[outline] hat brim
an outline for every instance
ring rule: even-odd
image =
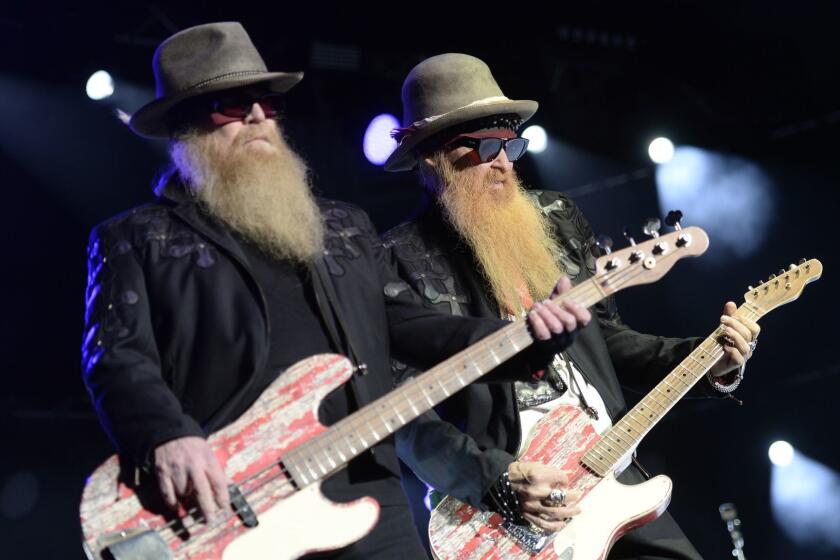
[[[250,74],[235,78],[210,83],[205,86],[191,89],[169,96],[157,99],[143,106],[132,115],[129,121],[129,126],[132,131],[141,136],[149,138],[169,138],[170,132],[166,120],[167,113],[176,105],[188,99],[210,93],[261,83],[265,83],[270,92],[285,93],[303,79],[303,72],[266,72]]]
[[[413,134],[405,137],[388,159],[384,165],[384,170],[392,172],[412,170],[418,162],[414,151],[422,141],[439,132],[455,125],[489,116],[501,114],[516,114],[521,118],[523,123],[533,116],[538,108],[538,102],[530,100],[505,100],[477,105],[471,105],[448,112],[416,130]]]

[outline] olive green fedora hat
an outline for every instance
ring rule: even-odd
[[[168,112],[178,104],[192,98],[210,93],[261,83],[265,83],[270,92],[285,93],[303,78],[303,72],[269,72],[265,64],[242,25],[237,22],[220,22],[200,25],[183,30],[166,39],[157,49],[153,58],[153,67],[156,83],[156,99],[137,110],[130,118],[129,125],[132,131],[142,136],[154,138],[169,136],[170,132],[167,120]]]
[[[538,102],[530,100],[511,100],[504,95],[486,63],[476,57],[458,53],[446,53],[429,58],[419,63],[409,72],[402,86],[403,127],[395,130],[393,136],[398,142],[398,146],[386,162],[384,167],[386,171],[401,171],[413,169],[417,162],[415,150],[423,141],[448,128],[470,121],[496,115],[515,114],[524,122],[536,113]]]

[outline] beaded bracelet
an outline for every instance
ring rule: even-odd
[[[732,392],[739,387],[744,377],[745,365],[742,364],[738,369],[732,381],[728,384],[720,382],[719,378],[715,377],[709,372],[706,373],[707,378],[715,390],[721,393],[727,394]]]

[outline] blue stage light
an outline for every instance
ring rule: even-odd
[[[544,128],[538,125],[531,125],[524,130],[522,137],[527,138],[529,142],[527,150],[533,153],[541,153],[546,149],[548,142],[547,134]]]
[[[673,158],[675,149],[674,145],[671,140],[665,137],[659,137],[650,142],[648,149],[649,156],[654,163],[661,164],[667,163]]]
[[[87,81],[86,86],[86,92],[89,98],[93,100],[101,100],[111,96],[114,92],[114,82],[111,76],[107,71],[99,70],[91,75]]]
[[[789,452],[785,450],[784,458],[789,460],[786,466],[773,465],[771,476],[771,502],[774,519],[782,532],[793,541],[804,548],[840,551],[840,474],[828,467],[790,448]]]
[[[715,241],[705,256],[706,260],[728,261],[732,254],[743,259],[757,251],[766,238],[773,218],[775,202],[773,185],[767,174],[757,165],[739,157],[686,146],[676,147],[672,160],[657,166],[656,179],[660,207],[663,212],[673,209],[682,209],[686,215],[686,222],[703,227]]]
[[[363,142],[363,147],[364,153],[369,162],[376,165],[383,165],[388,158],[397,146],[396,142],[391,136],[391,131],[401,125],[396,117],[390,114],[380,114],[373,118],[369,124],[365,132]]]
[[[780,440],[775,442],[769,447],[768,454],[770,461],[775,465],[779,467],[786,467],[794,460],[794,449],[788,442]]]

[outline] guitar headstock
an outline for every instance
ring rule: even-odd
[[[821,262],[816,259],[806,260],[802,259],[798,265],[790,264],[787,270],[780,270],[778,274],[771,275],[767,281],[754,288],[750,286],[748,292],[744,294],[745,301],[758,307],[765,313],[798,298],[807,284],[820,278],[823,270]]]
[[[673,220],[673,212],[669,216],[668,223],[677,229],[667,234],[658,234],[659,220],[655,219],[648,220],[643,229],[652,238],[637,244],[625,229],[624,235],[632,245],[617,251],[611,251],[611,240],[600,238],[599,244],[608,254],[596,259],[596,276],[602,278],[600,285],[608,295],[629,286],[652,283],[664,276],[679,259],[702,255],[709,246],[709,237],[701,228],[694,226],[684,228],[680,227],[678,220]]]

